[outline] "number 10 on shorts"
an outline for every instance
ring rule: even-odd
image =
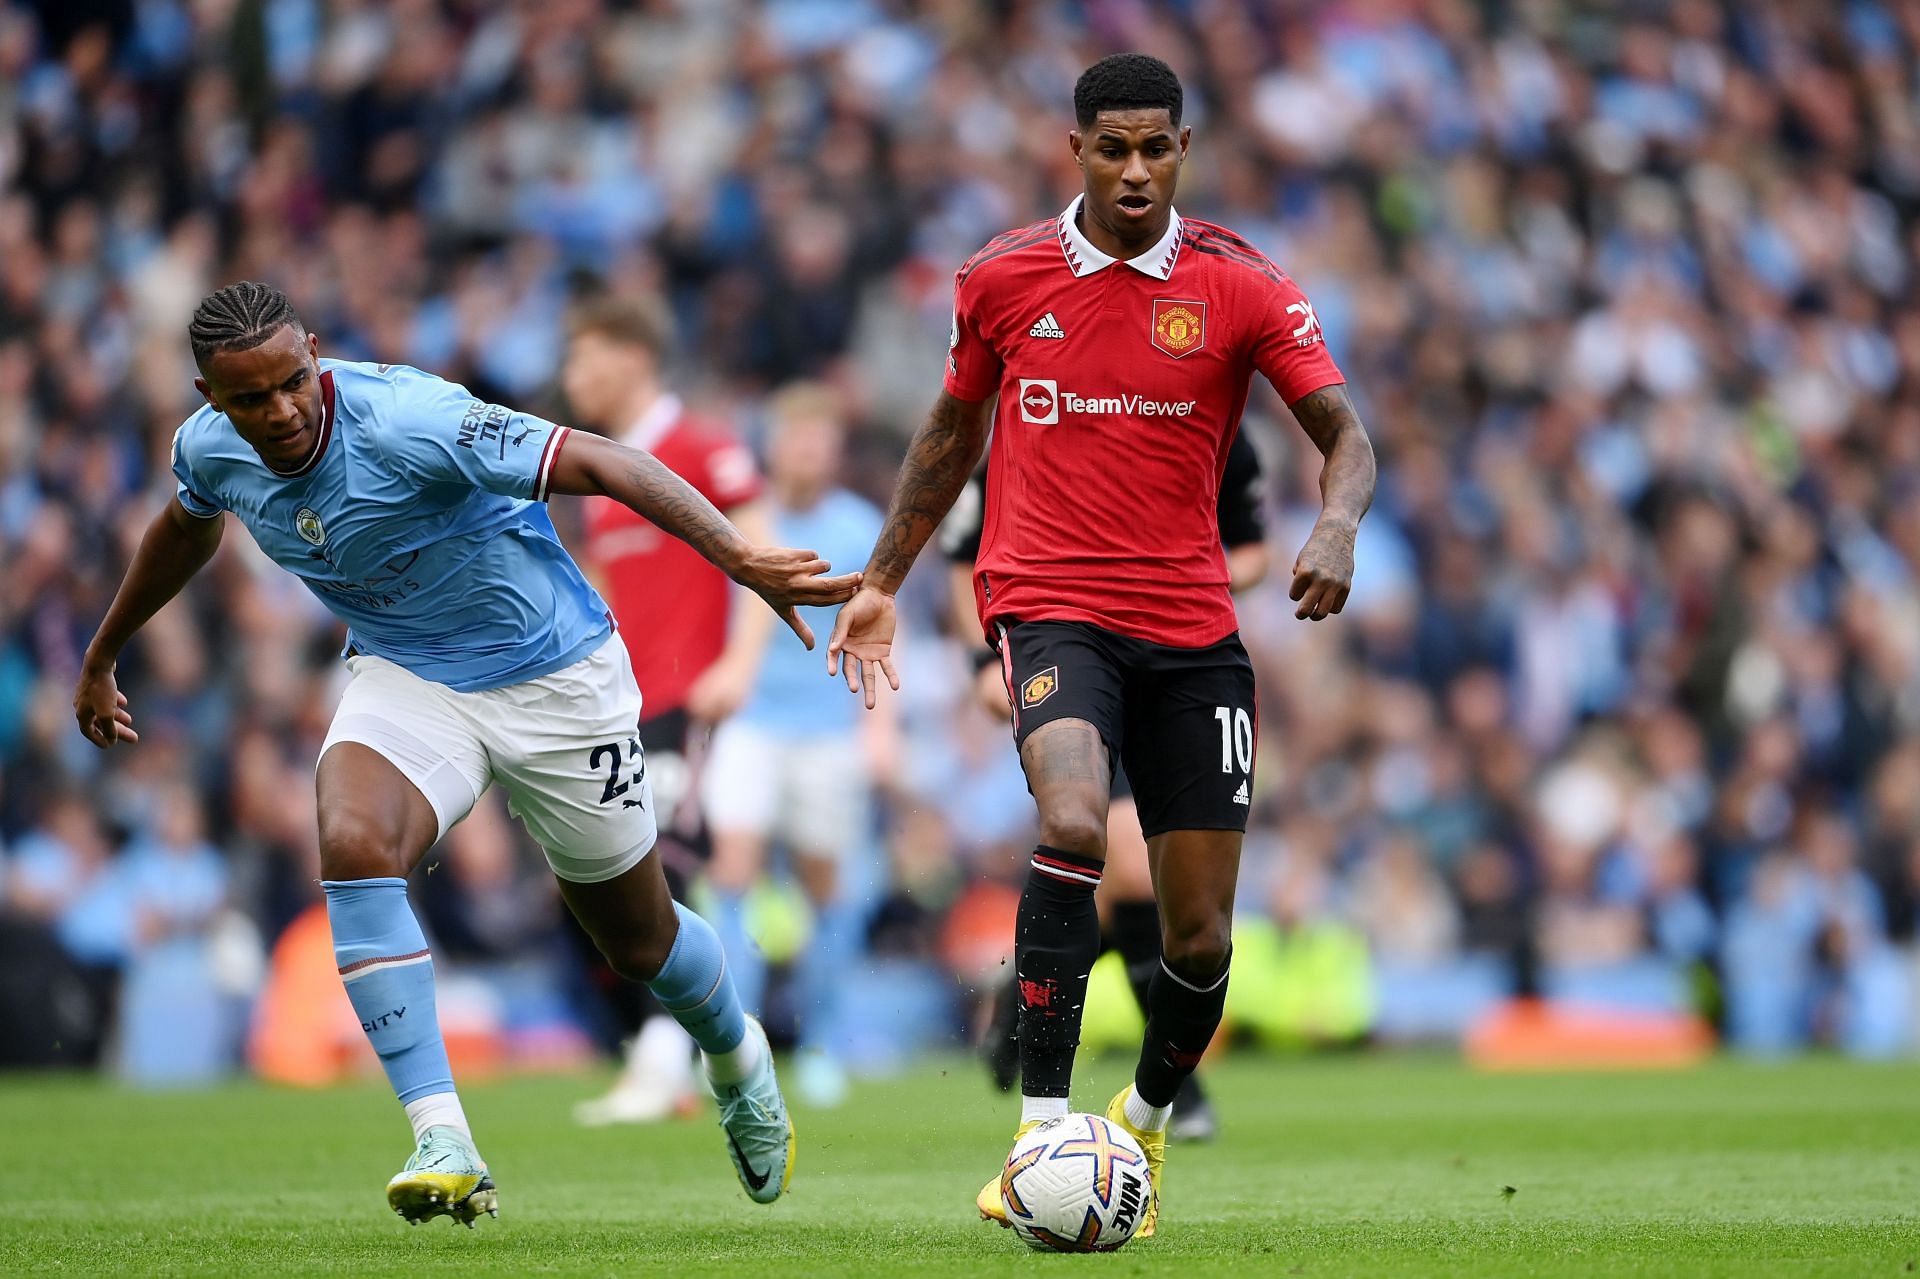
[[[1222,773],[1232,773],[1236,762],[1241,773],[1250,774],[1253,762],[1254,732],[1251,719],[1246,709],[1221,706],[1215,708],[1215,716],[1220,728]]]

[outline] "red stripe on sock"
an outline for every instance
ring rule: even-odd
[[[1032,855],[1033,862],[1042,869],[1052,868],[1098,879],[1103,876],[1103,869],[1099,867],[1088,867],[1048,857],[1037,852]]]
[[[1094,889],[1098,887],[1097,883],[1084,878],[1067,875],[1036,867],[1035,872],[1059,882],[1081,888]]]
[[[359,960],[338,969],[340,975],[345,976],[364,968],[377,964],[393,962],[409,961],[425,957],[430,953],[427,948],[409,954],[390,956],[378,956]]]

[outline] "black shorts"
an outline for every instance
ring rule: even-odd
[[[698,780],[706,749],[707,727],[695,723],[683,708],[674,708],[656,716],[641,718],[637,732],[645,756],[655,795],[661,863],[676,898],[681,897],[711,856],[711,844],[698,800]]]
[[[1257,735],[1254,670],[1237,634],[1205,648],[1187,649],[1159,645],[1077,621],[1002,622],[998,635],[1012,705],[1016,746],[1041,725],[1068,718],[1092,723],[1108,747],[1110,766],[1124,764],[1146,837],[1181,829],[1246,829]]]

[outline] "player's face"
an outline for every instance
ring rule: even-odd
[[[770,477],[776,484],[797,494],[816,495],[830,487],[838,474],[843,453],[843,431],[838,423],[826,417],[807,416],[795,418],[780,425],[769,442],[767,462]]]
[[[1095,225],[1125,245],[1150,244],[1164,234],[1171,212],[1179,170],[1190,140],[1190,127],[1175,129],[1165,108],[1101,111],[1088,131],[1073,130],[1069,140],[1085,177],[1084,215]]]
[[[623,429],[630,424],[613,420],[628,400],[637,384],[652,378],[652,358],[650,352],[636,344],[620,342],[604,334],[591,331],[580,333],[570,344],[561,375],[562,390],[571,411],[582,425],[602,432]]]
[[[323,427],[324,405],[317,355],[317,337],[287,324],[257,346],[244,350],[216,352],[208,358],[195,384],[211,406],[225,413],[239,435],[275,470],[296,470],[311,458]]]

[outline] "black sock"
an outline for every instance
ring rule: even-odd
[[[1017,977],[1010,973],[994,994],[991,1018],[982,1040],[981,1052],[995,1086],[1002,1092],[1011,1091],[1017,1082],[1019,1063],[1018,1027],[1019,993]]]
[[[1150,983],[1159,966],[1161,951],[1160,925],[1157,905],[1150,901],[1122,901],[1114,904],[1110,915],[1109,936],[1111,948],[1119,953],[1124,963],[1128,982],[1143,1016],[1148,1013]]]
[[[1225,963],[1213,974],[1177,973],[1163,961],[1151,981],[1147,1027],[1135,1076],[1135,1089],[1141,1100],[1152,1106],[1171,1106],[1182,1082],[1192,1074],[1222,1021],[1230,965]]]
[[[1100,951],[1100,931],[1094,896],[1104,866],[1099,860],[1041,845],[1035,849],[1018,911],[1015,956],[1020,1000],[1019,1041],[1023,1096],[1068,1098],[1090,970]]]

